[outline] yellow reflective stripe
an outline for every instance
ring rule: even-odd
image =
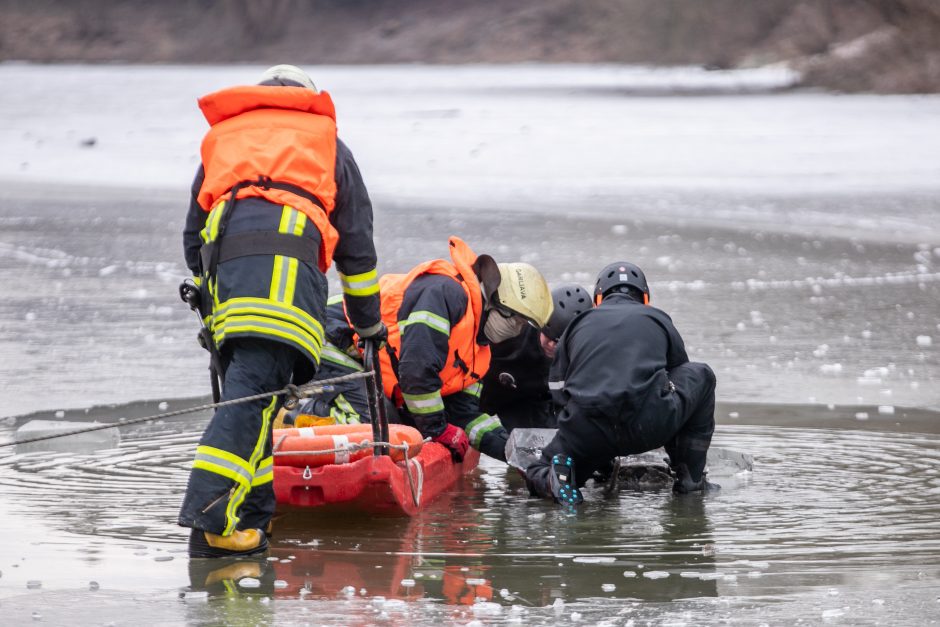
[[[223,324],[229,316],[240,317],[253,315],[278,319],[285,322],[289,322],[300,328],[306,333],[316,338],[319,345],[323,344],[323,328],[320,322],[304,311],[292,305],[274,302],[263,298],[240,297],[228,300],[222,305],[216,308],[213,318],[213,326]]]
[[[293,300],[293,287],[296,280],[297,260],[290,257],[276,255],[274,258],[272,276],[269,294],[269,299],[290,304]],[[304,215],[285,204],[282,209],[278,232],[284,234],[295,234],[298,221],[297,215]]]
[[[375,268],[367,272],[354,275],[346,275],[338,273],[341,281],[342,287],[344,293],[352,296],[367,296],[375,294],[379,292],[379,285],[377,271]]]
[[[280,338],[296,344],[311,354],[317,362],[319,362],[321,349],[321,339],[303,332],[297,326],[269,318],[254,316],[238,316],[214,327],[213,332],[216,343],[221,345],[229,335],[247,334],[268,335]]]
[[[343,298],[343,294],[338,294],[340,295],[335,295],[328,298],[327,303],[327,305],[333,305],[342,302]]]
[[[205,226],[201,233],[201,236],[204,242],[214,241],[218,234],[218,229],[220,221],[226,205],[226,201],[221,201],[211,210],[206,222]]]
[[[402,393],[402,396],[409,411],[414,414],[429,414],[439,412],[444,410],[444,405],[440,390],[425,394],[410,394]]]
[[[323,345],[321,352],[321,358],[341,366],[357,371],[363,371],[363,366],[344,352],[328,342]]]
[[[477,382],[471,384],[462,390],[463,392],[471,395],[477,398],[481,396],[482,384]]]
[[[479,448],[482,438],[488,433],[503,426],[499,419],[493,416],[486,414],[482,414],[469,423],[465,428],[471,443],[474,448]]]
[[[234,532],[240,519],[237,514],[253,486],[268,482],[273,479],[273,469],[271,473],[271,479],[265,481],[263,476],[259,482],[259,469],[262,465],[266,443],[270,440],[270,428],[272,415],[277,404],[277,397],[273,397],[267,406],[262,412],[262,424],[257,441],[248,462],[253,470],[251,480],[245,485],[239,484],[229,501],[226,510],[226,525],[222,535],[228,535]]]
[[[193,468],[198,468],[224,476],[240,484],[249,485],[254,474],[249,463],[236,455],[227,451],[206,445],[197,446],[196,454],[193,464]]]
[[[254,487],[273,481],[273,456],[268,456],[261,460],[251,484]]]
[[[423,324],[449,337],[451,328],[449,320],[431,312],[424,310],[411,312],[407,319],[398,322],[401,333],[404,333],[405,328],[414,324]]]

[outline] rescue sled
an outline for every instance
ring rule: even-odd
[[[377,515],[412,516],[450,487],[462,476],[476,468],[480,454],[471,448],[462,462],[454,462],[449,449],[435,442],[424,442],[416,429],[405,425],[388,425],[381,396],[382,385],[377,355],[372,342],[366,342],[364,362],[372,365],[371,375],[365,379],[373,421],[371,425],[338,425],[274,430],[274,491],[279,507],[318,508],[333,511],[352,511]]]

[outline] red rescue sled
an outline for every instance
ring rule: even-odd
[[[479,462],[479,453],[471,448],[462,462],[454,462],[449,449],[435,442],[420,443],[420,436],[413,428],[388,424],[384,411],[384,399],[380,398],[382,388],[377,356],[373,342],[365,342],[364,362],[373,366],[366,383],[373,420],[373,425],[322,427],[274,430],[274,490],[278,506],[364,512],[370,514],[412,516],[450,487],[464,474],[474,469]],[[392,448],[377,446],[366,455],[359,447],[365,445],[372,449],[372,443],[390,443]],[[350,446],[350,452],[335,452],[343,446]]]
[[[274,488],[278,504],[299,507],[327,507],[332,510],[345,509],[373,514],[411,516],[450,487],[463,475],[476,467],[479,459],[479,453],[471,448],[462,463],[453,463],[449,449],[439,444],[431,442],[425,444],[418,455],[407,462],[396,462],[388,455],[371,456],[344,464],[330,464],[313,468],[308,467],[274,466]]]

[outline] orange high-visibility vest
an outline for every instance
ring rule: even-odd
[[[453,235],[449,240],[451,262],[439,259],[426,262],[412,269],[407,275],[395,274],[383,275],[380,279],[381,309],[382,319],[388,330],[388,343],[398,355],[401,348],[401,335],[398,324],[398,313],[406,290],[417,277],[424,274],[438,274],[448,276],[458,281],[468,297],[469,304],[462,318],[450,328],[447,360],[439,375],[442,381],[441,394],[445,396],[462,390],[481,379],[489,367],[490,359],[490,346],[480,346],[476,341],[483,309],[481,286],[471,266],[478,256],[459,238]],[[384,391],[389,398],[394,398],[394,390],[398,382],[389,356],[385,350],[379,351]]]
[[[201,154],[206,176],[196,201],[208,213],[222,200],[227,198],[232,187],[239,182],[265,178],[299,187],[317,198],[322,208],[307,198],[283,189],[246,186],[239,191],[238,197],[261,197],[279,206],[288,205],[306,214],[318,228],[322,241],[318,265],[323,272],[329,267],[339,236],[328,219],[335,205],[336,124],[334,107],[329,94],[299,87],[246,86],[224,89],[199,98],[199,105],[211,127],[202,142]]]

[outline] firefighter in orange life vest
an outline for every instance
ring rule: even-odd
[[[281,389],[289,383],[303,384],[313,376],[320,362],[327,289],[324,273],[335,258],[343,289],[347,313],[360,338],[384,339],[386,331],[381,319],[370,199],[351,151],[337,138],[334,106],[328,93],[318,91],[309,76],[296,66],[277,65],[264,72],[258,85],[233,87],[203,96],[198,103],[210,126],[201,146],[202,164],[195,179],[184,231],[185,258],[200,287],[201,312],[221,357],[223,369],[222,402]],[[199,442],[179,518],[179,525],[192,528],[189,549],[191,557],[218,557],[256,554],[267,549],[266,535],[274,510],[271,422],[279,407],[279,396],[218,408]]]
[[[455,460],[461,461],[470,445],[487,455],[505,462],[505,446],[508,435],[498,418],[482,412],[479,407],[480,381],[490,364],[490,345],[515,337],[529,324],[539,329],[546,324],[552,312],[552,299],[544,278],[533,266],[523,263],[497,263],[488,255],[476,255],[459,237],[449,239],[451,261],[433,260],[419,265],[405,275],[385,275],[380,278],[382,317],[388,329],[388,346],[380,354],[385,395],[398,407],[402,422],[414,424],[422,434],[449,448]]]

